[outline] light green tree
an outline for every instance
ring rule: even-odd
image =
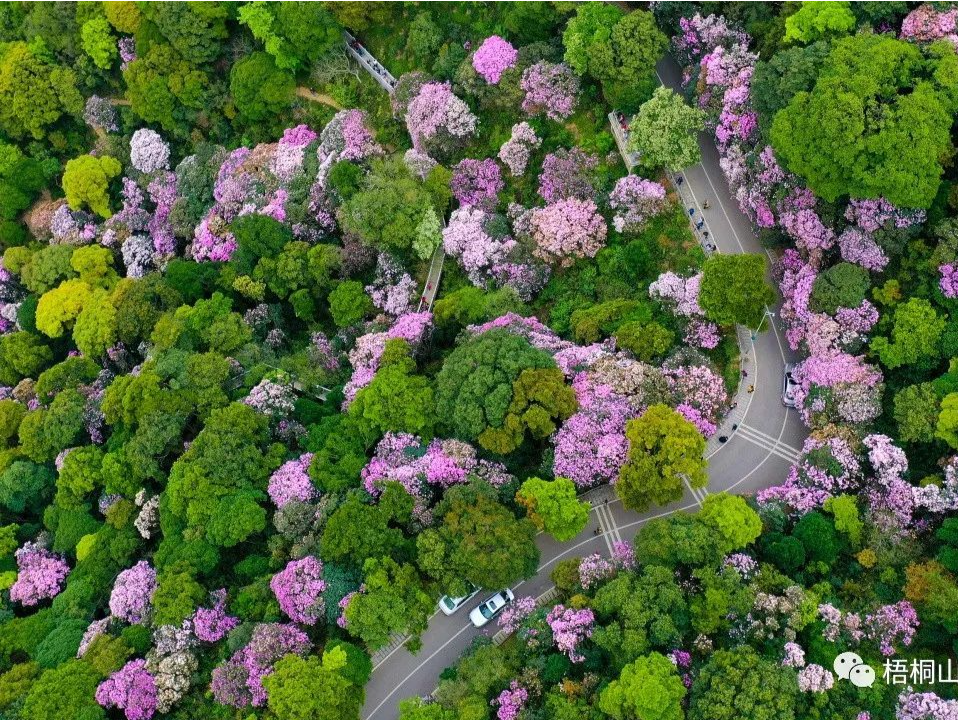
[[[71,209],[78,210],[87,205],[95,213],[107,219],[112,215],[108,192],[110,181],[121,173],[123,167],[114,157],[106,156],[82,155],[67,162],[62,181],[62,186]]]
[[[84,23],[81,29],[81,37],[83,49],[92,59],[97,67],[108,70],[118,55],[117,42],[111,31],[111,27],[106,17],[95,17]]]
[[[816,2],[803,2],[800,10],[785,19],[785,41],[798,41],[805,44],[821,39],[833,37],[850,33],[855,27],[856,21],[851,9],[851,2],[820,1]]]
[[[601,693],[598,708],[616,720],[683,720],[682,701],[687,691],[674,664],[662,654],[654,652],[636,659],[623,668],[617,680],[613,680]]]
[[[745,253],[732,255],[717,254],[708,258],[704,264],[699,297],[699,303],[710,320],[722,325],[740,324],[753,328],[759,324],[766,307],[774,301],[775,293],[766,279],[766,261],[764,255]]]
[[[540,531],[547,532],[558,540],[564,542],[570,540],[581,532],[588,521],[589,505],[577,499],[576,488],[573,482],[566,478],[557,478],[552,481],[546,481],[532,476],[523,483],[516,495],[516,501],[525,507],[528,516]]]
[[[630,124],[629,150],[639,152],[641,166],[652,169],[662,167],[677,171],[695,164],[701,160],[701,152],[698,142],[697,133],[704,128],[705,115],[702,110],[687,105],[682,98],[671,89],[660,87],[655,90],[652,97],[642,105]]]
[[[936,360],[940,352],[939,341],[946,324],[945,318],[939,315],[927,299],[915,297],[895,307],[894,322],[890,338],[882,336],[873,339],[871,349],[888,368],[895,369],[903,365],[920,365]]]

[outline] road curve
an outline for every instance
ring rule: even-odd
[[[517,596],[540,596],[552,587],[549,575],[555,564],[568,557],[610,552],[613,540],[631,540],[643,522],[678,511],[697,509],[706,493],[726,491],[749,493],[783,482],[791,460],[795,459],[807,434],[795,411],[786,409],[781,402],[784,363],[798,360],[789,350],[777,321],[778,306],[775,315],[753,342],[747,332],[741,335],[745,342],[743,367],[747,373],[734,409],[717,434],[730,437],[723,445],[713,439],[707,452],[709,481],[706,491],[687,491],[681,501],[643,513],[627,511],[609,488],[600,488],[589,494],[593,505],[587,527],[573,540],[562,544],[542,533],[537,538],[542,560],[535,576],[513,587]],[[415,695],[427,696],[435,689],[441,671],[452,664],[478,634],[493,635],[496,626],[480,631],[470,626],[467,607],[450,618],[437,611],[422,638],[422,649],[414,656],[401,645],[376,659],[373,675],[367,685],[363,716],[367,720],[394,720],[398,714],[398,700]],[[696,207],[696,217],[705,217],[712,240],[722,253],[765,252],[731,195],[719,165],[719,155],[709,136],[701,133],[702,163],[684,171],[683,200]],[[679,90],[680,68],[670,59],[663,59],[658,66],[659,77],[666,86]],[[708,199],[711,209],[703,211],[700,206]],[[747,386],[754,385],[754,393],[747,393]],[[597,526],[604,531],[599,535],[594,534]]]

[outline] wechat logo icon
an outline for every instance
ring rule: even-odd
[[[833,664],[833,668],[837,676],[841,679],[847,679],[858,688],[868,688],[874,684],[876,677],[874,669],[864,663],[863,659],[855,652],[845,652],[836,657]]]

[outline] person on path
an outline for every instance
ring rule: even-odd
[[[754,385],[749,385],[748,389],[747,390],[748,393],[753,393],[755,389]]]
[[[707,199],[704,201],[703,208],[704,209],[708,209],[710,208],[710,204],[708,200]]]

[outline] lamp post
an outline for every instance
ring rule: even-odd
[[[766,318],[770,319],[775,317],[775,313],[772,311],[766,308],[760,321],[758,325],[751,333],[751,339],[753,342],[757,339],[757,335],[760,331],[764,323]]]

